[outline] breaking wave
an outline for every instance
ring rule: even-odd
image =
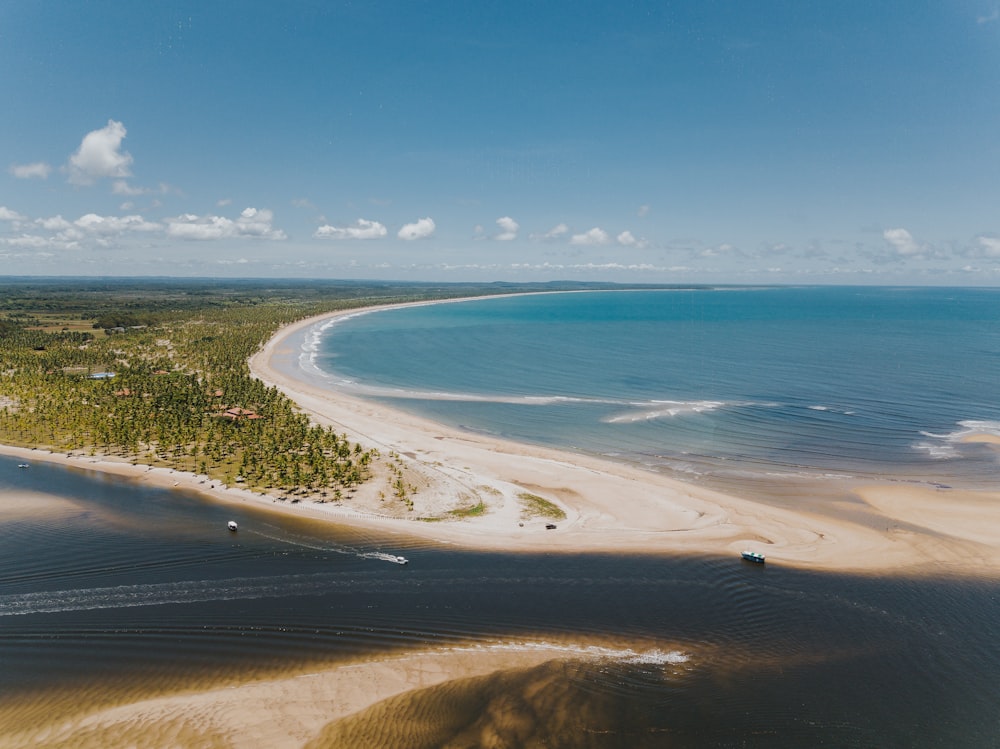
[[[938,434],[926,431],[920,431],[921,435],[926,438],[913,444],[914,449],[924,453],[933,460],[946,460],[961,457],[963,453],[962,447],[972,442],[979,436],[1000,439],[1000,421],[984,420],[964,420],[957,422],[958,429],[948,433]]]

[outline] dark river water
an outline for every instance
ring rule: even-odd
[[[993,581],[950,578],[850,577],[751,565],[732,558],[469,553],[395,535],[383,536],[237,506],[214,504],[197,496],[142,487],[128,480],[37,463],[23,471],[13,459],[0,458],[0,743],[24,721],[52,720],[71,703],[77,709],[199,686],[238,683],[307,666],[328,665],[419,649],[525,641],[551,643],[559,652],[545,665],[443,684],[385,710],[378,741],[370,735],[371,721],[348,720],[327,732],[320,746],[477,746],[447,742],[508,704],[517,704],[522,745],[565,747],[1000,747],[1000,587]],[[406,554],[406,567],[386,561],[386,554]],[[239,521],[239,533],[226,532],[228,519]]]

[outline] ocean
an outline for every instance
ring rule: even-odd
[[[287,677],[417,650],[547,648],[554,658],[543,665],[453,682],[390,700],[326,728],[311,746],[425,748],[445,746],[654,747],[1000,747],[999,587],[993,580],[929,574],[920,577],[832,574],[747,564],[713,555],[507,554],[460,551],[420,540],[212,502],[195,494],[150,488],[129,479],[35,462],[26,471],[0,455],[0,746],[55,746],[227,745],[195,716],[173,715],[177,734],[129,723],[118,733],[94,727],[63,740],[55,729],[74,714],[169,694]],[[303,357],[317,379],[477,431],[633,461],[709,483],[737,475],[837,482],[830,475],[881,475],[981,485],[997,474],[996,453],[961,441],[961,434],[997,429],[998,293],[984,290],[751,289],[550,295],[432,305],[356,316],[307,338]],[[406,567],[386,561],[394,553],[409,557]],[[224,530],[228,519],[239,521],[238,535]]]
[[[632,462],[685,479],[730,488],[764,488],[780,481],[892,478],[977,488],[995,486],[999,465],[995,449],[962,440],[973,433],[1000,436],[1000,289],[814,287],[592,292],[529,295],[420,306],[360,314],[315,328],[302,356],[303,367],[328,387],[380,400],[462,429]]]

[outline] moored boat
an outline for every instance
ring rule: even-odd
[[[741,554],[742,559],[751,562],[761,564],[765,563],[765,556],[761,553],[745,550]]]
[[[234,521],[229,521],[227,524],[228,530],[233,532],[237,531],[238,527],[237,523]]]
[[[21,463],[23,464],[18,464],[18,468],[25,469],[29,468],[29,464],[25,463]]]

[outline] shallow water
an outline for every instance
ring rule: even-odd
[[[36,463],[19,471],[14,460],[0,458],[0,742],[27,721],[51,721],[93,706],[191,688],[233,683],[419,649],[547,647],[554,655],[548,664],[477,679],[459,680],[396,698],[326,729],[327,746],[473,746],[485,736],[506,737],[510,745],[626,747],[829,746],[981,747],[995,745],[1000,731],[999,646],[993,632],[1000,610],[996,583],[955,579],[867,578],[812,574],[709,556],[684,558],[601,555],[517,555],[458,552],[400,536],[386,537],[146,487],[124,479]],[[375,557],[399,552],[411,560],[403,567]],[[238,534],[225,530],[229,518],[239,521]]]

